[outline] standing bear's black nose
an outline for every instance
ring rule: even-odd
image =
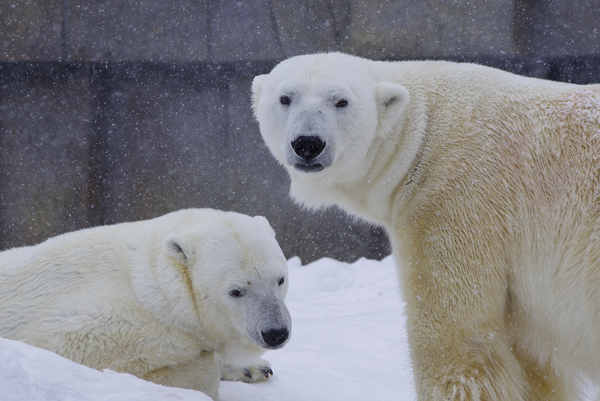
[[[309,162],[321,154],[326,145],[318,136],[300,136],[291,143],[293,149],[296,154],[307,162]]]
[[[273,329],[261,332],[262,338],[266,345],[270,348],[276,348],[283,344],[288,338],[289,333],[286,327],[281,329]]]

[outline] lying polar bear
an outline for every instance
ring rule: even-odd
[[[220,379],[251,381],[265,380],[271,372],[267,362],[258,359],[266,349],[282,348],[290,338],[291,319],[284,302],[287,289],[287,264],[266,218],[207,209],[189,209],[168,214],[151,220],[87,229],[54,237],[37,246],[11,249],[0,253],[0,337],[18,340],[53,351],[76,362],[101,370],[106,368],[131,374],[163,385],[200,390],[217,400]]]
[[[299,56],[284,61],[267,74],[253,79],[253,106],[264,140],[291,177],[291,195],[304,206],[338,205],[355,215],[385,227],[391,239],[407,306],[409,339],[419,400],[575,400],[581,388],[578,378],[600,379],[600,85],[580,86],[526,78],[482,66],[444,62],[378,62],[336,53]]]

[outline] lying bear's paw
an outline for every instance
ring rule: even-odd
[[[264,381],[274,374],[268,362],[264,360],[260,359],[257,362],[251,365],[242,367],[225,364],[221,364],[221,380],[230,381],[239,381],[247,383],[252,383]]]

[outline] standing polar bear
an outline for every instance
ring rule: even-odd
[[[253,107],[265,142],[291,177],[291,196],[309,208],[336,204],[355,215],[385,227],[391,239],[407,306],[409,339],[419,400],[577,400],[582,376],[597,381],[600,376],[600,85],[580,86],[521,77],[487,67],[446,62],[378,62],[336,53],[301,56],[283,61],[268,74],[256,77],[253,83]]]
[[[265,350],[281,348],[289,340],[292,320],[284,303],[287,287],[287,264],[266,218],[207,209],[187,209],[147,221],[92,228],[54,237],[37,246],[11,249],[0,253],[0,336],[48,349],[74,361],[100,370],[105,368],[128,373],[163,385],[200,390],[217,400],[220,379],[251,381],[265,380],[271,372],[266,361],[258,360]]]

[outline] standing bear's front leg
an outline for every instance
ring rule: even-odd
[[[562,382],[552,369],[542,366],[532,357],[516,348],[511,329],[510,312],[511,308],[509,270],[505,255],[505,245],[499,236],[491,232],[476,232],[472,228],[482,226],[468,222],[465,216],[450,221],[452,214],[449,210],[443,223],[427,226],[421,219],[418,231],[404,230],[402,237],[395,241],[397,261],[402,279],[403,291],[407,304],[409,338],[418,396],[419,400],[435,401],[448,400],[514,401],[525,400],[567,400]]]
[[[398,263],[404,287],[403,292],[407,302],[409,338],[419,401],[457,400],[515,401],[527,399],[525,392],[526,385],[523,370],[512,351],[505,319],[507,285],[505,268],[488,245],[477,244],[477,238],[464,235],[466,231],[451,233],[444,227],[423,227],[413,238],[417,240],[411,244],[401,244]]]

